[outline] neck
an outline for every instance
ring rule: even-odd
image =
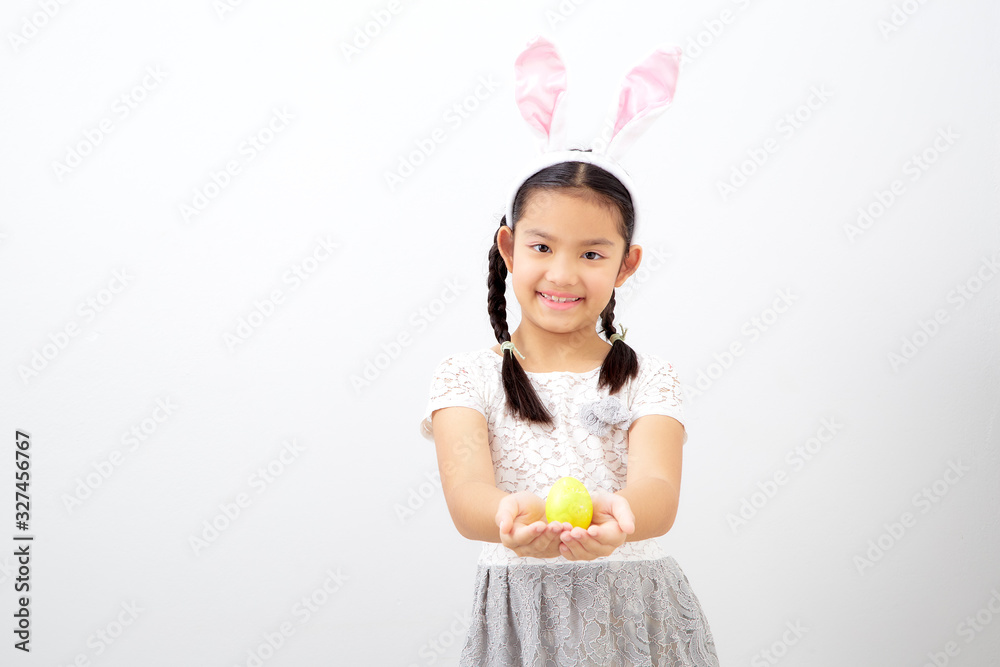
[[[525,359],[517,359],[526,370],[543,372],[555,370],[587,371],[601,364],[610,347],[594,330],[559,333],[525,328],[521,326],[510,337]]]

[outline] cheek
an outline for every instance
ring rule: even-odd
[[[513,291],[519,295],[526,295],[533,292],[535,282],[528,277],[527,272],[521,271],[516,274],[512,281]]]
[[[512,274],[512,280],[514,284],[524,285],[529,286],[537,282],[540,278],[541,271],[530,262],[525,261],[516,265],[516,271]]]
[[[594,274],[589,282],[589,287],[596,293],[610,292],[614,287],[617,276],[617,271],[603,271],[599,274]]]

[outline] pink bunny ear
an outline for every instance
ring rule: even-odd
[[[562,60],[551,42],[540,36],[534,39],[515,61],[515,100],[523,118],[542,135],[541,147],[544,152],[563,148],[564,122],[561,103],[566,89],[566,71]]]
[[[611,139],[605,151],[607,155],[618,158],[628,150],[638,137],[642,135],[659,115],[669,107],[673,97],[680,67],[681,51],[678,47],[658,49],[628,73],[623,84],[619,99],[616,118]]]

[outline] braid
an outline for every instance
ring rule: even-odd
[[[635,351],[621,339],[617,339],[613,344],[602,365],[599,379],[598,387],[608,387],[610,395],[617,393],[627,380],[638,376],[638,361]],[[608,304],[601,314],[601,323],[605,337],[609,339],[616,332],[614,321],[615,294],[613,289],[612,294]]]
[[[502,343],[511,340],[506,319],[506,300],[505,295],[507,271],[506,266],[499,251],[497,243],[498,231],[494,236],[494,241],[488,255],[489,268],[488,279],[488,310],[491,324],[497,341]]]
[[[502,379],[506,397],[506,404],[511,413],[528,421],[549,424],[554,420],[539,398],[513,351],[508,354],[505,350],[503,354],[502,371]],[[498,342],[503,343],[511,340],[506,317],[506,300],[505,296],[507,272],[505,263],[497,245],[498,229],[488,256],[489,272],[487,280],[488,292],[488,310],[491,324]],[[505,216],[501,221],[501,228],[506,225]]]

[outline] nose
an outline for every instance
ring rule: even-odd
[[[546,272],[546,279],[555,286],[565,287],[575,285],[577,281],[577,274],[575,258],[569,253],[557,253],[552,258]]]

